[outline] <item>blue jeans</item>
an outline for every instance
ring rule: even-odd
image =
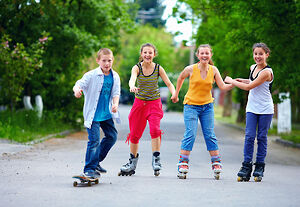
[[[181,149],[183,150],[192,151],[192,150],[195,140],[197,134],[198,122],[199,118],[202,129],[203,134],[206,144],[207,150],[209,151],[218,150],[217,138],[216,137],[214,131],[214,112],[213,103],[208,103],[210,104],[200,105],[184,105],[184,114],[185,130],[184,137],[182,140]]]
[[[254,143],[256,135],[256,131],[257,133],[257,148],[256,163],[260,163],[264,162],[267,152],[267,134],[272,120],[273,114],[255,114],[247,111],[246,116],[245,141],[244,146],[244,161],[247,162],[252,162],[254,149]]]
[[[92,124],[91,129],[89,129],[87,127],[88,137],[89,140],[87,144],[87,148],[85,162],[84,172],[91,172],[95,171],[96,168],[99,163],[100,162],[104,160],[107,155],[109,151],[115,143],[117,139],[117,131],[115,127],[114,123],[112,119],[108,119],[108,120],[98,122],[93,120]],[[100,143],[100,126],[102,130],[104,134],[104,136]]]

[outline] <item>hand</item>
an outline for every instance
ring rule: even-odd
[[[135,87],[130,87],[130,92],[137,93],[139,89],[140,88],[138,88],[134,86]]]
[[[231,84],[233,80],[232,79],[231,77],[227,76],[226,77],[224,81],[226,83],[227,83]]]
[[[178,95],[174,95],[176,94],[172,95],[171,99],[173,103],[177,103],[179,100]]]
[[[82,95],[82,89],[78,88],[75,88],[74,91],[74,95],[76,98],[80,98]]]
[[[112,109],[111,109],[113,113],[116,113],[118,110],[118,105],[117,104],[113,104],[112,107]]]

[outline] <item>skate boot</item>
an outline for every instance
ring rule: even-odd
[[[212,169],[214,173],[214,178],[217,180],[221,179],[220,178],[220,174],[222,171],[222,167],[221,160],[220,156],[216,156],[218,157],[212,157],[211,159]]]
[[[136,158],[134,155],[130,153],[130,155],[129,162],[121,167],[120,169],[120,173],[119,171],[118,176],[122,175],[122,176],[126,175],[124,176],[132,176],[130,175],[135,174],[135,170],[137,165],[138,159],[139,154],[137,154]]]
[[[186,174],[188,173],[189,167],[189,159],[185,159],[181,156],[180,155],[178,166],[178,173],[177,177],[180,179],[186,179]]]
[[[160,152],[154,152],[152,158],[152,166],[154,171],[154,175],[157,176],[159,176],[161,168],[160,157]]]
[[[237,181],[239,182],[244,181],[249,181],[251,176],[252,168],[252,164],[253,166],[252,162],[243,162],[242,164],[242,168],[241,166],[240,170],[237,175],[238,175]]]
[[[255,168],[253,174],[255,183],[256,182],[260,182],[262,179],[265,166],[265,163],[255,163],[254,166],[255,164]]]

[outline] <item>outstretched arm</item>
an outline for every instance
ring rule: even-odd
[[[137,93],[139,89],[139,87],[138,89],[135,85],[139,70],[137,66],[135,66],[137,65],[133,66],[131,73],[131,76],[129,82],[130,92],[132,92]]]
[[[183,83],[185,79],[185,78],[189,77],[192,73],[193,69],[192,66],[187,66],[180,74],[177,80],[177,83],[175,92],[172,96],[171,99],[173,103],[175,103],[179,101],[179,100],[178,96]]]
[[[228,84],[224,83],[224,82],[220,74],[218,69],[215,67],[213,67],[214,71],[214,74],[215,80],[218,86],[221,90],[226,90],[224,91],[230,90],[235,86],[231,84]]]
[[[226,77],[225,80],[228,83],[230,83],[235,86],[243,90],[249,91],[250,90],[260,85],[266,81],[268,81],[272,80],[272,75],[270,71],[264,70],[266,71],[262,71],[259,75],[258,78],[251,82],[249,80],[249,83],[242,82],[236,81],[238,80],[233,79],[230,77]]]
[[[162,69],[164,68],[160,66],[159,73],[160,76],[168,88],[170,92],[172,95],[172,97],[175,92],[175,88],[171,81],[169,79],[164,69]]]

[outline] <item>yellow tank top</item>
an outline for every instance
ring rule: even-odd
[[[214,81],[214,74],[212,66],[210,65],[207,73],[207,77],[204,79],[201,77],[200,70],[197,65],[198,64],[194,64],[193,67],[193,71],[191,77],[190,75],[189,83],[189,87],[188,91],[185,96],[183,104],[194,105],[204,105],[210,103],[212,103],[214,99],[211,92]]]

